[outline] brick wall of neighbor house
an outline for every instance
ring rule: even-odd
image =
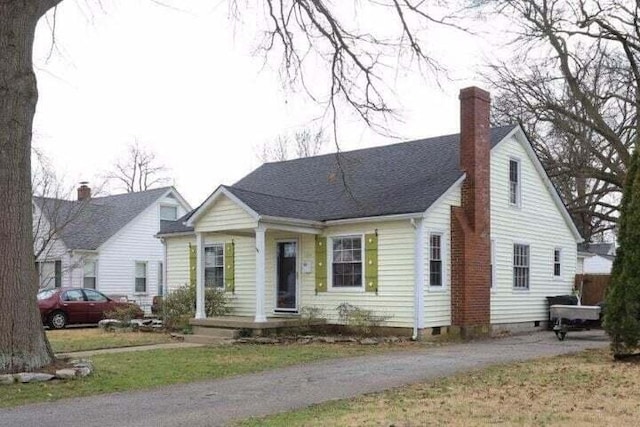
[[[462,334],[466,336],[489,332],[490,314],[490,278],[491,274],[490,223],[490,141],[489,120],[490,98],[489,93],[478,88],[463,88],[460,93],[461,106],[460,165],[467,175],[461,190],[461,207],[452,207],[451,249],[452,263],[451,304],[452,308],[452,326],[459,327]]]

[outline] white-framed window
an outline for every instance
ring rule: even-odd
[[[555,248],[553,253],[554,255],[553,269],[553,273],[554,277],[558,278],[561,277],[561,264],[562,252],[560,248]]]
[[[168,220],[173,221],[177,220],[178,216],[178,210],[177,206],[167,205],[161,205],[160,208],[160,219],[163,220]]]
[[[96,289],[97,275],[97,262],[94,260],[85,260],[83,268],[83,288]]]
[[[363,288],[363,235],[352,235],[350,236],[340,236],[331,238],[331,270],[332,288],[344,289]]]
[[[442,234],[438,233],[430,233],[429,238],[429,282],[431,287],[442,287],[444,282],[443,265],[443,241]]]
[[[495,285],[496,275],[495,246],[495,240],[491,239],[493,240],[490,240],[490,288],[493,289]]]
[[[62,280],[62,265],[60,260],[53,261],[43,261],[35,263],[36,269],[38,273],[39,279],[39,286],[42,288],[60,288]]]
[[[509,159],[509,201],[510,205],[517,206],[519,207],[521,202],[521,171],[520,164],[519,160],[515,159]]]
[[[224,247],[222,244],[206,245],[205,247],[204,258],[205,269],[204,273],[205,287],[219,288],[224,289]]]
[[[530,269],[530,249],[529,245],[523,244],[514,244],[513,257],[513,285],[515,289],[529,289]]]
[[[163,262],[158,262],[157,279],[157,295],[159,296],[163,296],[164,269]]]
[[[135,261],[135,284],[134,293],[147,293],[147,262],[143,261]]]

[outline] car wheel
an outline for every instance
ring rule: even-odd
[[[61,311],[57,311],[53,313],[52,313],[49,319],[49,324],[52,329],[61,329],[65,327],[67,323],[67,317],[65,313]]]

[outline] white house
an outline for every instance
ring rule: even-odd
[[[277,316],[295,316],[304,307],[318,307],[330,324],[339,322],[336,306],[344,302],[390,317],[384,326],[413,329],[413,333],[439,333],[442,328],[452,328],[468,336],[494,329],[542,326],[547,318],[546,296],[571,293],[576,268],[577,244],[582,239],[520,126],[489,128],[489,94],[476,87],[461,90],[461,134],[451,135],[322,156],[265,164],[232,186],[220,186],[196,210],[160,231],[166,246],[167,286],[171,289],[192,281],[198,284],[197,318],[205,318],[203,288],[214,287],[229,294],[234,316],[246,316],[260,323]]]
[[[164,273],[164,249],[162,243],[155,237],[163,221],[173,221],[192,209],[173,186],[139,192],[92,198],[90,188],[84,184],[78,188],[78,200],[73,201],[38,197],[34,198],[34,228],[36,261],[41,287],[84,287],[98,290],[108,295],[123,295],[145,307],[150,306],[152,297],[161,293]]]
[[[583,259],[583,264],[581,273],[588,274],[601,274],[606,275],[611,273],[612,268],[616,253],[615,243],[593,243],[589,244],[584,244],[580,245],[580,251],[578,256],[582,255]]]

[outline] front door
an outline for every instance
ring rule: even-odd
[[[277,293],[276,310],[293,312],[297,311],[297,241],[285,241],[283,242],[277,242]]]

